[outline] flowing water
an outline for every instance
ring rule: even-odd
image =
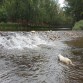
[[[70,69],[69,75],[70,83],[83,83],[83,37],[80,37],[71,41],[67,41],[65,42],[69,45],[68,46],[72,47],[69,49],[69,52],[71,52],[72,60],[73,60],[75,65],[76,65],[75,68]]]
[[[83,43],[83,38],[79,36],[83,34],[79,33],[79,32],[73,37],[73,41],[71,37],[71,41],[70,38],[67,34],[71,35],[71,32],[64,32],[47,31],[43,32],[0,32],[0,83],[83,83],[83,46],[82,41]],[[58,61],[58,56],[57,56],[60,52],[62,55],[67,57],[71,59],[75,65],[75,67],[70,66],[63,64]],[[77,36],[77,34],[80,38],[76,38]],[[69,41],[66,41],[67,40]]]

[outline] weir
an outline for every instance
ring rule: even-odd
[[[31,31],[29,32],[0,32],[0,47],[7,49],[19,49],[28,48],[32,48],[30,49],[36,48],[43,45],[51,46],[51,47],[55,46],[59,46],[60,44],[59,40],[58,42],[57,40],[61,38],[65,39],[64,38],[64,36],[65,32],[64,35],[62,32],[54,31],[34,31],[36,32]],[[66,35],[65,38],[67,38]],[[59,33],[61,34],[58,34]],[[62,36],[63,35],[63,38]]]

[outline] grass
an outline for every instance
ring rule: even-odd
[[[0,31],[24,31],[37,30],[49,30],[49,27],[41,26],[36,26],[26,25],[15,23],[0,23]]]
[[[71,30],[71,28],[69,28],[70,26],[67,26],[67,27],[66,26],[52,26],[50,25],[50,26],[44,26],[44,25],[41,25],[41,26],[40,25],[38,26],[38,25],[27,25],[27,24],[19,24],[19,23],[9,23],[9,22],[8,23],[0,23],[0,31],[31,31],[31,30],[35,30],[36,31],[58,30],[59,28],[64,28],[64,27],[69,28]],[[67,30],[69,30],[67,29]],[[62,29],[61,29],[62,30]],[[64,29],[63,30],[64,30]]]

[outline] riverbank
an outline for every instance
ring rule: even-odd
[[[51,25],[43,24],[39,24],[25,23],[13,23],[10,22],[6,23],[0,23],[0,31],[31,31],[32,30],[41,31],[54,30],[54,31],[61,30],[72,30],[72,25],[67,25],[69,26],[65,25],[57,25],[59,26],[55,25]]]

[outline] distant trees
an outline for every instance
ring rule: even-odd
[[[78,21],[82,19],[83,19],[83,0],[64,0],[66,1],[66,5],[65,10],[66,8],[66,12],[69,16],[70,14],[74,20],[74,21]]]
[[[57,25],[61,25],[65,24],[70,23],[71,19],[72,21],[71,17],[66,16],[64,11],[61,9],[56,1],[57,0],[0,0],[0,22],[2,21],[7,22],[5,21],[16,22],[22,22],[20,21],[25,22],[29,23],[27,22],[39,23],[43,24],[44,22],[44,24]],[[69,9],[68,7],[67,9]]]

